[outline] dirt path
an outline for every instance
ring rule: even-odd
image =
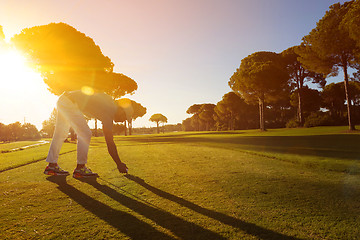
[[[25,146],[23,146],[16,148],[10,150],[10,151],[14,151],[23,150],[29,148],[38,146],[50,143],[50,141],[44,140],[40,140],[42,141],[38,141],[38,143]]]

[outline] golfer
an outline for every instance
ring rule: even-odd
[[[123,107],[118,105],[110,96],[104,93],[94,92],[93,91],[85,92],[80,90],[74,91],[64,92],[59,98],[57,102],[57,116],[55,130],[50,147],[47,158],[48,165],[43,173],[50,175],[69,175],[69,172],[64,170],[59,167],[58,163],[59,152],[64,141],[68,136],[69,129],[72,127],[76,133],[78,138],[77,147],[77,165],[73,173],[73,177],[77,178],[90,177],[96,177],[99,176],[86,167],[89,146],[92,134],[84,116],[97,119],[101,121],[103,126],[103,130],[109,154],[115,162],[120,173],[127,173],[127,166],[120,160],[115,143],[114,143],[112,130],[113,126],[113,121],[118,122],[122,122],[131,118],[132,110],[130,106]]]

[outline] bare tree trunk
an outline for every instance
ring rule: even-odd
[[[298,119],[301,126],[305,125],[304,124],[303,114],[302,105],[302,92],[301,94],[302,89],[300,87],[298,90]]]
[[[230,116],[231,120],[229,121],[231,121],[230,130],[234,130],[235,120],[233,112],[231,110],[230,114],[231,118]]]
[[[132,122],[131,120],[128,124],[129,131],[129,135],[132,135]]]
[[[259,118],[260,122],[260,129],[261,131],[265,131],[266,130],[265,126],[264,113],[264,100],[263,98],[259,98],[259,112],[260,120]]]
[[[127,121],[125,121],[124,124],[125,128],[124,133],[125,136],[127,136]]]
[[[157,132],[159,135],[160,131],[159,126],[159,121],[155,122],[157,123]]]
[[[98,137],[98,130],[97,132],[98,128],[97,123],[97,119],[95,119],[95,123],[94,136],[97,137]]]
[[[263,126],[262,125],[262,116],[261,105],[261,101],[259,97],[259,104],[258,102],[259,106],[259,127],[261,131],[262,129]]]
[[[349,126],[349,130],[355,130],[355,126],[352,121],[352,113],[351,98],[349,92],[349,86],[348,79],[347,66],[348,65],[344,64],[343,69],[344,73],[344,77],[345,93],[347,104],[348,122]]]

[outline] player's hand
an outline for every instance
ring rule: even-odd
[[[117,167],[120,173],[128,173],[128,169],[126,165],[127,164],[125,164],[121,162],[121,163],[118,164]]]

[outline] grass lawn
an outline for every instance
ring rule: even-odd
[[[50,177],[41,174],[46,165],[45,160],[49,144],[14,152],[0,153],[0,239],[190,239],[349,239],[360,239],[360,133],[346,133],[346,127],[320,127],[308,129],[277,129],[261,132],[255,130],[228,132],[179,133],[122,137],[114,137],[120,156],[129,168],[129,175],[120,175],[109,155],[103,138],[93,138],[89,152],[88,166],[101,176],[95,181],[81,181],[71,178]],[[59,162],[63,168],[71,171],[76,165],[76,144],[64,144]]]

